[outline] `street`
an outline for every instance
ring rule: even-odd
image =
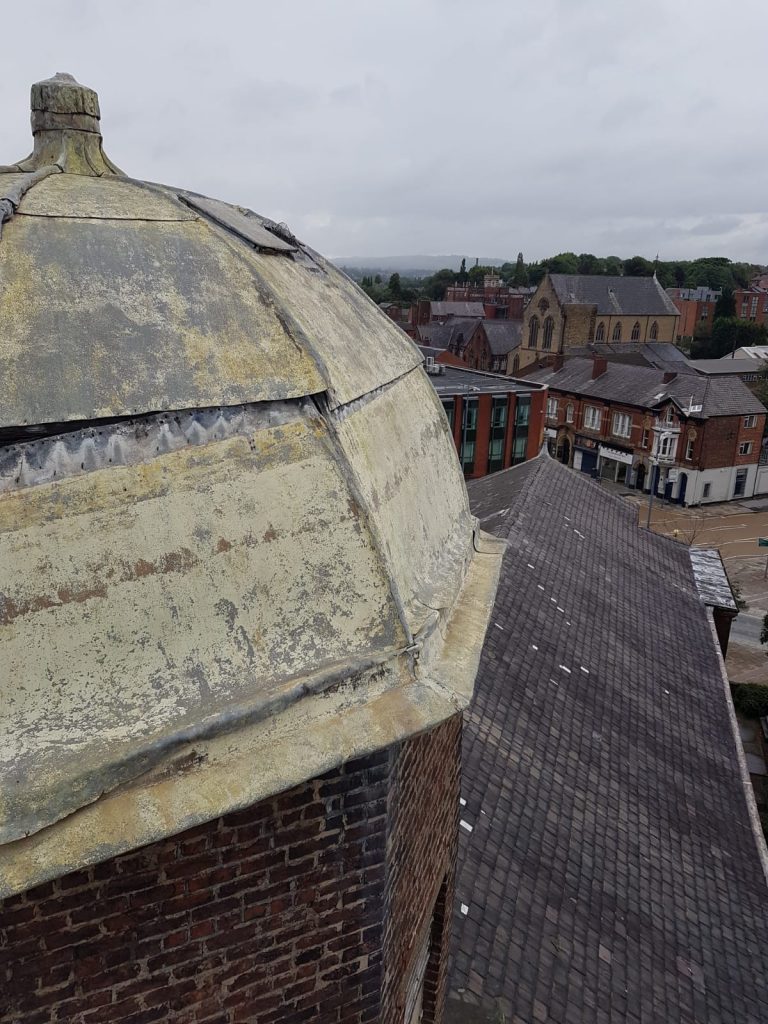
[[[762,645],[759,638],[762,627],[762,616],[751,614],[747,612],[741,612],[732,623],[730,642],[762,651],[768,654],[768,647]]]

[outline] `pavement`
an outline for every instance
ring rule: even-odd
[[[765,657],[768,648],[762,645],[759,638],[762,629],[763,617],[745,611],[739,613],[732,624],[730,642],[745,646],[761,651]]]

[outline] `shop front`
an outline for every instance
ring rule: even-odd
[[[631,485],[633,452],[600,444],[598,450],[598,457],[599,475],[601,479],[607,479],[620,484]]]
[[[574,441],[573,468],[592,475],[596,474],[598,459],[598,443],[595,439],[576,434]]]

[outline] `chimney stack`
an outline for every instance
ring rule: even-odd
[[[552,359],[551,365],[554,372],[556,372],[563,369],[564,363],[564,355],[561,353],[557,353]]]
[[[593,365],[591,377],[593,380],[599,377],[607,371],[607,359],[600,356],[595,356],[593,359]]]

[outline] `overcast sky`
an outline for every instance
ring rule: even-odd
[[[571,0],[246,0],[39,0],[14,6],[4,34],[0,78],[0,163],[20,160],[29,150],[29,84],[63,70],[99,91],[106,152],[129,175],[191,188],[286,221],[298,236],[329,256],[441,253],[532,259],[567,250],[668,259],[714,254],[768,263],[768,135],[765,116],[768,20],[767,0]]]

